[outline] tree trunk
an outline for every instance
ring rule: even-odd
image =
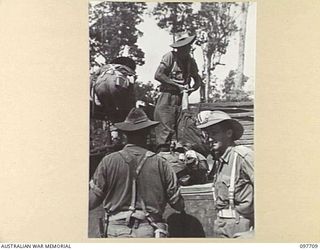
[[[247,22],[247,18],[249,3],[247,2],[243,2],[241,6],[241,15],[240,22],[239,41],[239,51],[238,66],[237,73],[235,81],[235,89],[239,90],[240,89],[242,88],[243,78],[244,67],[245,51],[246,28]]]
[[[211,57],[209,54],[208,47],[208,43],[206,43],[202,45],[203,57],[204,58],[203,71],[204,85],[205,86],[201,87],[200,94],[201,95],[200,98],[202,102],[208,102],[209,98],[210,80],[210,73]]]
[[[206,102],[209,102],[210,86],[210,81],[211,75],[210,71],[211,59],[211,55],[208,55],[207,53],[206,58],[207,56],[206,60],[207,62],[205,70],[206,72],[206,80],[205,78],[206,84],[206,89],[205,93],[206,98]]]

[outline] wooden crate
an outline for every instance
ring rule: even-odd
[[[212,183],[208,183],[206,184],[181,187],[181,193],[184,199],[185,203],[185,208],[186,214],[182,214],[178,212],[173,209],[168,205],[164,214],[164,218],[165,218],[169,226],[169,231],[170,237],[193,237],[191,238],[200,237],[215,237],[215,234],[213,230],[213,223],[216,217],[216,213],[214,209],[214,204],[212,188]]]

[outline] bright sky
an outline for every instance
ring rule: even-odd
[[[172,38],[166,30],[163,30],[158,27],[153,17],[145,15],[144,20],[138,27],[144,34],[138,40],[138,45],[142,48],[145,53],[145,65],[137,67],[138,80],[146,83],[146,82],[150,81],[158,85],[158,81],[154,80],[154,75],[161,59],[163,55],[171,50],[170,44],[172,43]],[[254,90],[255,74],[255,53],[256,31],[256,3],[251,3],[248,13],[247,26],[246,48],[245,55],[245,63],[244,74],[249,77],[249,79],[245,87],[248,90]],[[226,64],[226,66],[218,66],[214,72],[217,77],[218,84],[222,84],[222,82],[228,74],[231,69],[236,69],[238,61],[238,35],[235,35],[231,40],[228,50],[226,55],[223,56],[221,62]],[[199,46],[195,46],[194,56],[198,65],[200,75],[201,74],[203,65],[203,59],[201,49]],[[200,98],[198,90],[189,97],[189,102],[199,102]],[[147,3],[149,8],[151,10],[156,3]]]

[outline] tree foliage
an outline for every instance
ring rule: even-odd
[[[198,40],[198,44],[206,44],[206,52],[210,55],[218,58],[222,55],[226,53],[229,43],[231,36],[237,29],[234,14],[232,10],[236,3],[219,2],[215,2],[207,3],[202,2],[201,7],[198,13],[197,18],[198,32],[200,36]]]
[[[141,82],[136,82],[135,84],[135,88],[134,88],[136,100],[140,100],[146,103],[155,105],[155,100],[159,92],[156,90],[155,85],[151,82],[150,81],[145,84]]]
[[[198,14],[199,38],[197,43],[200,44],[203,52],[204,62],[204,67],[203,76],[205,80],[206,87],[205,91],[205,97],[204,99],[208,101],[210,93],[210,88],[212,73],[215,69],[217,65],[222,65],[221,60],[222,55],[226,54],[230,39],[233,33],[237,31],[234,14],[232,10],[236,3],[218,2],[212,2],[210,3],[201,3],[201,7]]]
[[[89,8],[89,32],[90,54],[90,66],[100,66],[96,59],[99,57],[105,58],[106,63],[118,56],[125,51],[131,57],[136,61],[138,65],[144,65],[144,52],[136,44],[138,37],[143,34],[136,26],[143,21],[142,16],[146,7],[146,3],[126,2],[102,2],[94,5],[90,3]]]
[[[233,89],[236,87],[236,81],[237,71],[231,69],[228,75],[224,81],[224,87],[223,91],[224,93],[228,93]],[[242,82],[240,84],[240,89],[244,86],[247,81],[248,81],[249,77],[245,76],[242,72]]]
[[[154,8],[153,13],[157,22],[157,24],[160,28],[168,31],[172,35],[185,32],[190,34],[194,34],[197,28],[196,21],[196,15],[193,11],[192,4],[191,2],[182,2],[178,3],[168,2],[158,3],[156,7]]]
[[[217,65],[224,65],[220,62],[221,56],[226,53],[231,36],[238,30],[235,21],[235,13],[234,9],[237,5],[236,3],[220,2],[202,2],[198,11],[193,11],[193,3],[165,3],[158,3],[153,12],[157,21],[159,27],[167,30],[172,34],[182,32],[193,34],[197,34],[197,39],[196,44],[202,47],[204,59],[203,77],[206,85],[206,91],[200,91],[205,93],[206,97],[200,99],[206,99],[208,102],[210,91],[211,75]]]
[[[248,81],[249,77],[245,76],[242,72],[242,78],[241,76],[242,81],[240,84],[240,88],[236,88],[237,72],[238,71],[230,70],[229,74],[228,75],[224,81],[224,89],[223,87],[224,98],[222,98],[226,101],[248,101],[250,100],[249,95],[242,89],[246,82]]]

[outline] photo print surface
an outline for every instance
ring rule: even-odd
[[[140,238],[180,237],[225,238],[253,238],[255,230],[254,215],[254,104],[255,72],[256,4],[252,2],[190,2],[186,3],[89,1],[90,94],[90,144],[88,238],[115,238],[119,237]]]

